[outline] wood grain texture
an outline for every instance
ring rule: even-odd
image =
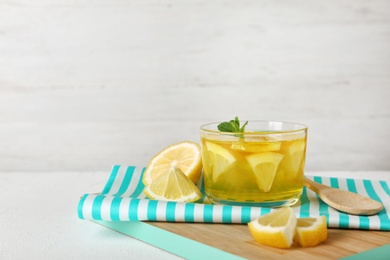
[[[149,159],[162,148],[176,141],[199,140],[198,128],[203,123],[229,119],[237,115],[244,119],[268,119],[300,122],[309,125],[307,170],[390,170],[389,154],[390,124],[390,2],[385,0],[357,0],[309,2],[303,0],[287,1],[210,1],[107,0],[91,1],[8,0],[0,2],[0,170],[7,171],[106,170],[113,164],[146,165]]]
[[[354,230],[328,229],[328,239],[324,242],[317,246],[304,248],[294,244],[290,249],[279,249],[266,246],[259,244],[252,238],[247,225],[238,225],[191,223],[175,223],[147,222],[149,224],[194,240],[214,247],[233,254],[241,256],[247,259],[337,259],[378,247],[390,243],[390,232]]]

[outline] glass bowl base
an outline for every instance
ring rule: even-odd
[[[298,202],[302,194],[302,192],[299,193],[292,197],[291,197],[284,199],[279,200],[251,201],[253,200],[243,201],[229,200],[217,198],[213,196],[214,195],[206,193],[206,194],[210,202],[214,204],[223,205],[239,206],[260,207],[277,207],[292,206]]]

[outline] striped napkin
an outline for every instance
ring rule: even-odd
[[[142,182],[142,175],[145,168],[141,167],[116,165],[112,169],[108,181],[100,194],[84,194],[80,200],[78,207],[78,215],[80,219],[112,221],[154,221],[187,222],[230,223],[246,223],[275,209],[260,207],[234,206],[226,205],[216,205],[204,203],[206,196],[196,203],[167,202],[147,199],[143,193],[144,186]],[[297,217],[314,217],[322,215],[327,216],[328,226],[334,228],[382,230],[390,230],[389,212],[390,208],[390,190],[387,182],[374,180],[361,180],[312,176],[306,177],[320,183],[364,195],[383,203],[385,208],[378,214],[371,216],[354,216],[337,211],[321,201],[315,193],[304,188],[300,201],[292,207]],[[202,179],[197,184],[204,195]]]

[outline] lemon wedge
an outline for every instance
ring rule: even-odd
[[[322,216],[314,218],[301,218],[297,219],[297,223],[296,232],[293,241],[298,244],[304,247],[310,247],[315,246],[319,244],[327,239],[327,224],[325,216]]]
[[[258,242],[265,245],[280,248],[290,248],[293,242],[305,247],[315,246],[326,240],[328,232],[327,227],[326,217],[324,216],[308,218],[296,218],[294,212],[290,207],[286,207],[274,211],[268,214],[262,216],[248,223],[249,230],[254,239]]]
[[[210,142],[206,142],[205,144],[210,156],[212,174],[213,178],[213,181],[216,182],[220,175],[228,169],[235,161],[236,163],[236,158],[226,149],[219,145]]]
[[[280,248],[288,248],[292,246],[297,220],[293,211],[290,207],[286,207],[274,211],[268,214],[262,216],[248,223],[249,230],[254,239],[258,242],[265,245]]]
[[[305,147],[306,146],[305,141],[298,141],[296,142],[295,142],[288,147],[289,161],[288,159],[289,167],[287,168],[291,169],[292,172],[297,173],[299,172],[299,169],[303,160],[304,155]]]
[[[271,142],[257,143],[245,142],[241,142],[239,143],[233,143],[231,147],[231,149],[236,150],[238,150],[250,153],[257,153],[271,151],[279,151],[281,147],[281,142]]]
[[[271,189],[279,164],[283,158],[283,155],[278,153],[272,152],[268,152],[264,153],[259,153],[246,156],[245,158],[250,165],[255,175],[257,184],[260,190],[264,192],[268,192]]]
[[[180,169],[194,184],[200,177],[202,169],[201,152],[200,147],[197,143],[186,141],[168,146],[151,159],[143,175],[143,182],[146,186],[150,184],[162,174],[166,173],[171,167],[175,167]]]
[[[148,198],[156,200],[172,201],[181,202],[193,202],[198,200],[203,196],[199,190],[196,186],[180,169],[175,167],[171,167],[168,171],[160,175],[150,184],[145,187],[144,193]]]

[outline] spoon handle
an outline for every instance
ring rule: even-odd
[[[313,191],[318,194],[321,189],[332,189],[331,187],[323,185],[319,183],[313,181],[305,177],[304,176],[303,184],[304,182],[304,186],[305,186]]]

